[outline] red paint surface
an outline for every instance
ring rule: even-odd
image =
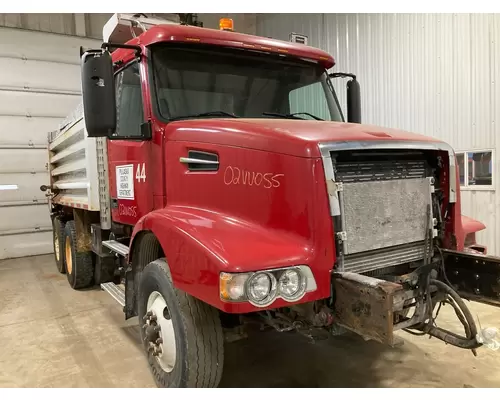
[[[141,69],[145,115],[151,118],[153,126],[153,138],[150,142],[108,141],[111,194],[116,197],[115,167],[121,164],[134,164],[134,187],[136,199],[119,201],[119,208],[113,211],[113,220],[134,226],[131,248],[134,252],[134,240],[140,231],[151,231],[159,239],[171,269],[174,285],[211,305],[229,312],[248,312],[261,310],[247,303],[225,303],[219,299],[219,272],[254,271],[269,268],[304,264],[311,268],[318,287],[316,291],[306,295],[299,303],[330,297],[330,274],[335,261],[335,248],[323,167],[318,147],[319,142],[333,142],[386,140],[411,141],[437,141],[432,138],[397,130],[355,124],[277,119],[205,119],[180,121],[164,124],[151,113],[150,94],[145,67],[147,60],[145,55],[141,62]],[[200,42],[236,47],[269,46],[276,51],[316,59],[328,68],[333,65],[333,59],[322,51],[305,46],[235,33],[169,25],[154,28],[130,42],[144,46],[161,41],[188,41],[189,37],[198,37]],[[186,165],[179,162],[179,157],[186,157],[191,149],[218,153],[220,163],[217,172],[189,172]],[[447,227],[447,239],[450,244],[452,233],[456,236],[459,250],[465,236],[460,210],[460,193],[457,193],[457,203],[451,207],[451,220]],[[136,182],[135,177],[136,165],[146,163],[146,182]],[[128,50],[116,50],[112,59],[130,60],[134,54]],[[120,204],[126,207],[136,207],[136,216],[120,215]],[[274,308],[291,304],[279,299],[267,308]],[[448,187],[449,176],[447,172],[439,179],[444,187]],[[459,188],[458,171],[455,179]]]
[[[157,43],[177,43],[206,44],[241,49],[256,50],[304,58],[317,62],[328,69],[335,65],[333,57],[325,51],[316,48],[295,43],[233,32],[202,28],[192,26],[172,25],[160,25],[153,27],[143,34],[127,42],[129,44],[139,45],[143,48]],[[114,53],[123,54],[133,53],[129,50],[118,50]]]
[[[474,233],[485,229],[486,227],[484,224],[479,221],[476,220],[466,216],[462,215],[461,219],[462,223],[463,231],[464,229],[465,234]]]
[[[174,122],[164,125],[156,120],[155,135],[164,139],[165,179],[161,186],[165,188],[165,207],[148,214],[135,226],[134,235],[142,230],[152,231],[160,240],[170,266],[174,283],[179,288],[216,307],[229,312],[250,312],[258,309],[247,303],[228,303],[220,301],[218,285],[220,272],[250,271],[296,265],[308,265],[312,269],[318,289],[304,297],[300,303],[329,297],[331,273],[335,260],[335,248],[323,168],[318,147],[319,142],[381,140],[381,135],[373,135],[373,131],[384,133],[385,140],[411,141],[415,140],[430,141],[436,140],[405,132],[355,124],[314,121],[207,119]],[[189,149],[218,153],[220,165],[217,172],[189,172],[186,164],[178,162],[180,157],[187,157]],[[268,308],[274,308],[288,303],[277,301]],[[156,137],[151,146],[161,146],[161,141]]]

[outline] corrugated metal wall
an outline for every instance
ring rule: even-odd
[[[449,143],[457,150],[496,149],[500,141],[498,129],[500,120],[500,14],[488,14],[257,14],[257,35],[287,40],[291,31],[308,35],[310,45],[324,49],[333,55],[336,61],[335,71],[356,73],[361,85],[363,122],[383,126],[398,128],[437,137]],[[489,247],[489,253],[500,255],[500,247],[497,240],[500,231],[500,197],[492,190],[462,190],[463,213],[484,222],[488,231],[478,235],[478,239]],[[495,151],[493,186],[500,187],[500,152]],[[336,87],[345,108],[345,92],[339,81]]]

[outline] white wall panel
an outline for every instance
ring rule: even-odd
[[[75,35],[75,26],[73,14],[63,13],[53,14],[45,13],[43,14],[29,13],[23,14],[0,14],[0,26],[4,26],[31,30],[48,32],[71,35]]]
[[[102,29],[104,25],[109,19],[113,14],[101,13],[93,13],[91,14],[86,14],[86,24],[87,36],[98,39],[102,41]]]
[[[13,258],[36,255],[41,254],[45,254],[53,252],[52,237],[51,229],[46,231],[41,232],[27,233],[3,236],[0,236],[0,259]]]
[[[60,64],[53,62],[34,60],[30,61],[12,58],[0,58],[0,70],[3,72],[0,75],[0,89],[15,89],[22,88],[27,91],[45,91],[57,93],[68,93],[77,94],[81,93],[80,66],[71,64]]]
[[[19,173],[29,173],[46,172],[46,164],[48,161],[48,151],[45,149],[0,149],[0,170],[2,174]]]
[[[55,129],[58,125],[61,119],[60,118],[42,117],[10,116],[0,116],[0,148],[15,147],[46,147],[47,143],[47,132]]]
[[[0,115],[9,116],[20,116],[43,117],[63,118],[76,107],[80,99],[79,96],[73,95],[56,94],[50,93],[42,93],[19,91],[4,91],[0,90]]]
[[[100,47],[101,41],[85,38],[30,31],[19,29],[0,28],[0,56],[5,57],[32,60],[41,60],[79,65],[80,61],[79,50],[80,46],[89,47]]]
[[[50,218],[45,196],[38,187],[49,182],[46,166],[48,160],[47,133],[57,128],[62,119],[73,110],[80,99],[80,66],[79,47],[100,47],[100,41],[74,37],[16,29],[0,28],[0,113],[0,185],[18,185],[16,190],[0,190],[0,258],[39,254],[52,251]],[[56,16],[22,15],[18,21],[11,15],[0,14],[0,25],[10,21],[12,26],[64,33],[74,33],[67,23],[73,19],[72,14]]]
[[[290,31],[309,35],[310,44],[330,52],[336,61],[333,71],[352,72],[357,75],[361,86],[363,123],[402,129],[440,138],[459,150],[469,150],[490,148],[497,149],[500,140],[498,130],[500,109],[500,14],[271,14],[265,15],[257,14],[257,34],[287,41]],[[462,212],[487,224],[487,232],[479,234],[479,240],[488,245],[490,253],[500,255],[500,214],[500,197],[495,190],[486,191],[462,190]],[[500,152],[496,150],[494,188],[500,188]],[[334,83],[345,110],[345,81],[338,80]]]
[[[39,189],[41,185],[46,185],[49,180],[48,173],[38,173],[34,174],[20,173],[2,173],[0,176],[0,185],[15,185],[19,188],[11,190],[0,190],[0,205],[9,205],[33,203],[45,203],[47,199],[44,192]]]
[[[3,240],[3,234],[11,232],[15,232],[25,230],[51,229],[51,224],[48,206],[47,204],[38,204],[40,205],[20,206],[4,206],[0,207],[0,221],[2,221],[0,228],[0,240]]]

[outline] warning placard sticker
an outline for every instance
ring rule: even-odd
[[[133,165],[124,165],[122,166],[117,166],[116,169],[117,199],[134,199],[134,188],[133,169]]]

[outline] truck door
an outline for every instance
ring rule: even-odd
[[[152,141],[144,140],[141,130],[141,126],[145,121],[145,115],[147,111],[144,106],[143,95],[144,89],[141,85],[141,66],[138,61],[134,60],[123,68],[117,71],[115,75],[117,114],[117,128],[112,140],[108,140],[108,158],[111,199],[111,211],[113,221],[120,223],[132,225],[136,223],[140,217],[153,210],[153,193],[149,184],[151,161]]]
[[[463,298],[500,307],[500,257],[496,257],[464,252],[457,252],[443,249],[445,279],[448,279],[453,286]]]

